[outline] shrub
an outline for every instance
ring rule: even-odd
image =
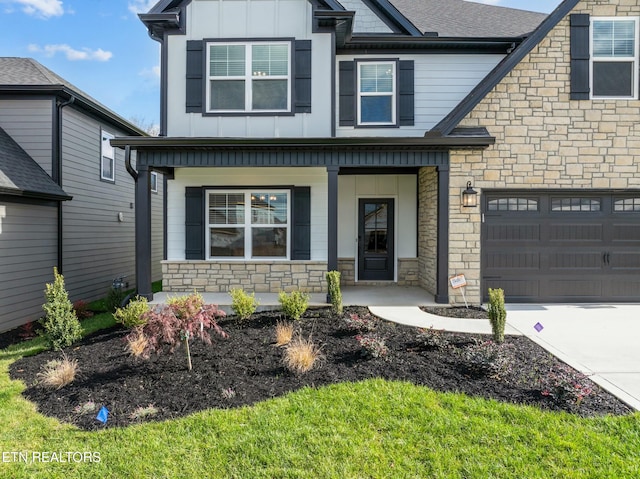
[[[65,288],[63,276],[58,273],[57,268],[54,267],[54,282],[50,284],[46,284],[45,295],[47,301],[43,306],[45,313],[45,317],[40,321],[43,328],[42,334],[49,346],[54,349],[59,350],[72,344],[81,337],[81,327]]]
[[[35,330],[35,324],[32,320],[22,325],[19,330],[19,336],[22,341],[34,338],[37,334]]]
[[[542,395],[551,397],[558,405],[573,407],[579,406],[584,398],[593,393],[593,384],[586,375],[575,370],[567,365],[564,364],[552,370],[548,375],[542,377],[540,384],[542,391]]]
[[[362,335],[359,335],[354,338],[359,342],[363,356],[374,358],[383,358],[388,356],[389,351],[384,339],[375,334],[366,334]]]
[[[247,320],[254,314],[259,304],[259,303],[255,298],[255,293],[248,294],[241,288],[232,288],[229,293],[232,299],[231,308],[240,320]]]
[[[81,299],[73,302],[73,308],[75,312],[78,319],[81,320],[89,318],[93,316],[93,312],[89,310],[89,304]]]
[[[147,338],[143,333],[141,328],[136,328],[132,334],[130,334],[126,337],[127,345],[126,349],[129,353],[131,355],[135,357],[144,357],[149,348],[149,342]]]
[[[289,323],[283,322],[278,321],[276,325],[276,331],[275,329],[276,337],[276,346],[284,346],[290,343],[292,339],[294,329],[293,324]]]
[[[167,305],[159,305],[155,308],[143,314],[144,325],[138,326],[127,337],[131,344],[141,340],[137,337],[142,334],[147,340],[142,356],[147,358],[151,352],[159,353],[167,346],[172,353],[180,343],[185,347],[188,369],[192,369],[191,357],[189,347],[190,338],[197,337],[207,344],[211,344],[211,337],[209,331],[212,330],[222,337],[228,336],[217,324],[216,318],[225,316],[224,311],[220,310],[214,305],[205,305],[202,296],[195,293],[191,295],[173,298],[169,298]]]
[[[489,297],[488,314],[492,329],[494,341],[500,344],[504,342],[506,319],[507,314],[506,312],[504,300],[504,292],[501,288],[495,289],[489,288]]]
[[[229,387],[230,388],[226,388],[222,389],[221,394],[222,398],[226,400],[230,400],[234,398],[235,398],[236,394],[235,390],[233,388]]]
[[[321,348],[315,345],[311,339],[305,339],[298,337],[292,341],[286,346],[283,361],[286,368],[295,374],[302,374],[311,370],[319,359],[322,357]]]
[[[340,277],[341,275],[339,271],[330,271],[326,273],[326,278],[328,286],[328,290],[330,299],[334,313],[341,315],[343,312],[343,307],[341,291],[340,284]]]
[[[108,312],[115,312],[117,308],[121,307],[122,304],[126,296],[126,292],[121,288],[117,288],[111,287],[108,292],[107,296],[105,300],[105,304]]]
[[[76,359],[70,360],[64,353],[61,360],[53,360],[48,362],[44,365],[43,369],[37,376],[43,386],[47,388],[56,389],[60,389],[73,381],[78,371],[78,363]]]
[[[509,371],[512,361],[512,357],[511,353],[512,349],[509,345],[499,344],[492,341],[485,341],[483,342],[477,342],[462,349],[459,353],[460,360],[467,371],[476,376],[492,376],[497,377]]]
[[[74,413],[80,415],[92,413],[97,409],[97,406],[95,402],[91,401],[88,401],[83,404],[76,406],[73,410]]]
[[[142,419],[146,417],[153,416],[159,413],[159,409],[151,404],[145,407],[139,407],[134,410],[130,415],[130,420],[138,420]]]
[[[377,326],[377,321],[368,313],[361,317],[356,313],[348,315],[350,316],[343,318],[343,322],[346,328],[351,331],[364,332],[371,332],[375,330]]]
[[[144,324],[144,314],[148,312],[150,309],[147,299],[136,295],[136,298],[130,302],[123,308],[117,308],[114,314],[115,320],[120,323],[126,328],[130,329]]]
[[[442,330],[437,330],[432,327],[427,328],[419,328],[416,340],[423,345],[428,348],[435,349],[446,349],[449,345],[449,341],[446,336],[442,334]]]
[[[289,295],[284,291],[280,291],[278,300],[282,307],[284,314],[298,321],[307,309],[310,298],[308,294],[296,290],[291,292]]]

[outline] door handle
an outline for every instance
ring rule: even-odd
[[[607,253],[606,255],[607,261],[606,259],[607,265],[610,265],[610,253]]]

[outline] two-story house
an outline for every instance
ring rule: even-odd
[[[167,258],[163,265],[164,288],[169,291],[225,291],[236,285],[260,292],[294,288],[323,292],[325,271],[340,269],[345,284],[395,283],[422,286],[440,302],[455,302],[448,278],[462,272],[468,280],[467,296],[479,303],[489,287],[503,287],[511,301],[628,299],[627,293],[615,296],[602,289],[616,277],[618,291],[638,291],[638,283],[626,272],[637,259],[631,251],[638,235],[634,193],[635,180],[633,101],[637,99],[637,6],[621,6],[615,1],[565,1],[550,16],[457,0],[262,0],[162,0],[141,18],[162,50],[162,138],[119,138],[111,143],[137,153],[139,196],[147,196],[149,171],[168,173]],[[149,208],[138,202],[138,276],[148,276]],[[141,294],[150,295],[149,281],[141,281]],[[610,82],[622,74],[627,88]]]
[[[109,145],[112,138],[125,135],[143,136],[145,133],[33,59],[23,58],[0,58],[0,332],[42,317],[45,283],[52,281],[54,265],[62,272],[72,301],[97,299],[106,295],[114,278],[123,275],[131,287],[135,287],[134,180],[125,169],[124,152]],[[163,257],[163,177],[155,172],[150,192],[154,220],[154,236],[150,253],[153,260],[152,278],[161,279],[160,261]]]

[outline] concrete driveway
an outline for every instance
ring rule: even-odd
[[[590,376],[592,380],[637,410],[640,410],[640,304],[614,304],[521,305],[516,304],[507,304],[507,324],[519,331],[576,369]],[[535,327],[538,323],[543,327],[538,333]]]

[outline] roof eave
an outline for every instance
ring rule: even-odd
[[[13,196],[17,197],[41,200],[48,201],[67,201],[72,200],[73,197],[69,195],[61,195],[45,193],[34,191],[28,191],[4,187],[0,187],[0,195]]]

